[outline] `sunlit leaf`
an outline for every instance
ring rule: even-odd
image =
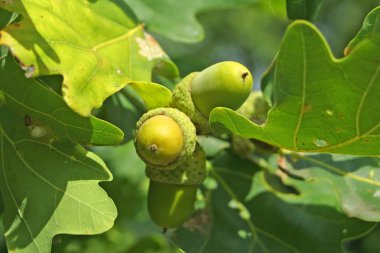
[[[301,21],[296,21],[290,26],[286,33],[274,67],[273,88],[273,106],[269,112],[267,120],[264,125],[257,125],[233,111],[225,108],[217,108],[212,111],[210,118],[210,122],[215,129],[224,130],[249,138],[254,138],[286,149],[307,152],[322,152],[364,155],[380,155],[380,115],[378,111],[380,104],[378,97],[380,93],[380,45],[373,41],[366,41],[360,44],[349,56],[339,61],[333,58],[325,41],[319,31],[309,23]]]
[[[75,1],[53,1],[43,0],[38,2],[26,0],[0,2],[0,7],[21,14],[23,20],[7,27],[1,32],[0,44],[7,45],[13,54],[18,58],[28,77],[35,77],[39,75],[48,75],[59,74],[63,75],[62,94],[67,104],[78,113],[84,116],[90,115],[92,109],[100,107],[105,99],[122,88],[131,81],[150,81],[152,70],[157,63],[161,62],[160,66],[172,67],[175,65],[161,64],[169,59],[152,36],[144,32],[142,25],[136,24],[127,5],[119,1],[108,1],[104,0],[94,1],[79,0]]]

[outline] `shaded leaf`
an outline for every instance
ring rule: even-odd
[[[88,116],[93,108],[98,108],[107,97],[118,91],[131,81],[149,81],[151,77],[151,72],[157,61],[165,60],[167,57],[153,37],[143,31],[143,25],[137,25],[131,17],[129,9],[125,4],[106,0],[92,1],[81,0],[72,2],[42,0],[37,5],[34,1],[25,0],[21,1],[4,1],[0,3],[0,7],[19,13],[24,17],[21,21],[5,28],[1,33],[0,43],[8,46],[13,54],[19,59],[28,76],[63,74],[62,94],[67,104],[78,113],[84,116]]]
[[[331,185],[338,199],[340,207],[349,217],[355,217],[369,221],[380,222],[380,159],[376,158],[323,154],[309,155],[301,155],[293,153],[286,158],[289,169],[296,169],[297,175],[301,176],[311,183],[323,181]],[[288,183],[293,186],[298,185],[291,182]]]
[[[99,181],[107,181],[113,177],[101,159],[81,146],[77,142],[88,144],[115,144],[121,141],[123,136],[121,131],[112,125],[93,117],[85,118],[81,117],[69,109],[60,96],[43,86],[33,79],[26,79],[22,71],[9,57],[5,68],[0,74],[0,190],[4,207],[4,211],[2,216],[7,244],[10,251],[23,252],[50,252],[53,236],[60,233],[79,234],[94,234],[103,232],[111,228],[116,217],[116,208],[103,189],[98,186]]]
[[[16,14],[5,10],[0,8],[0,29],[2,29],[9,24],[15,20],[17,16]]]
[[[339,211],[337,198],[332,187],[327,183],[322,181],[310,185],[304,182],[299,195],[282,193],[273,189],[265,176],[266,172],[258,172],[253,176],[257,168],[249,162],[241,160],[231,155],[225,155],[214,162],[213,175],[218,182],[218,186],[216,190],[210,192],[210,201],[208,209],[200,213],[184,224],[184,226],[174,234],[173,239],[187,252],[261,252],[302,253],[306,252],[325,253],[331,253],[342,252],[342,241],[353,237],[362,236],[372,228],[373,224],[353,218],[348,218]]]
[[[286,149],[307,152],[322,152],[364,155],[380,155],[380,115],[378,111],[380,104],[378,97],[380,93],[380,46],[373,41],[365,41],[347,57],[339,61],[333,58],[325,41],[319,31],[309,23],[301,21],[296,21],[290,26],[286,33],[275,65],[273,85],[273,106],[269,112],[267,120],[264,125],[257,125],[233,111],[225,108],[217,108],[212,111],[210,118],[211,125],[216,129],[229,131],[247,138],[254,138]]]
[[[121,128],[124,133],[124,138],[123,142],[127,142],[133,138],[136,124],[142,114],[149,110],[160,107],[167,107],[171,99],[171,91],[161,85],[149,82],[132,82],[123,89],[122,92],[115,94],[105,101],[105,102],[97,116]]]
[[[196,17],[199,13],[215,9],[238,7],[239,6],[250,4],[259,2],[256,0],[211,0],[205,1],[201,0],[187,1],[184,0],[180,1],[160,0],[162,1],[148,0],[125,0],[132,8],[140,20],[147,23],[150,30],[163,35],[173,40],[188,43],[194,43],[203,40],[204,36],[204,31],[202,27],[199,23]]]
[[[321,5],[323,2],[323,0],[286,0],[286,6],[288,18],[293,20],[302,19],[306,20],[313,21],[319,10]]]
[[[118,144],[123,138],[123,133],[117,128],[109,123],[94,117],[84,118],[74,113],[65,103],[60,96],[43,86],[33,79],[26,79],[23,75],[22,71],[13,63],[11,58],[8,58],[5,68],[0,74],[0,93],[3,97],[2,105],[0,111],[2,115],[1,120],[2,124],[7,124],[16,123],[13,127],[17,127],[16,131],[20,129],[23,130],[27,128],[31,131],[36,127],[44,128],[47,132],[46,137],[52,139],[64,137],[83,144],[90,144],[107,145]]]
[[[134,103],[131,103],[124,95],[125,88],[122,93],[117,93],[108,98],[97,115],[99,117],[119,127],[123,131],[124,135],[123,143],[124,143],[130,140],[134,137],[134,133],[137,122],[143,113],[145,112],[145,108],[137,108]],[[102,155],[100,156],[104,159]]]
[[[219,153],[226,149],[230,148],[231,144],[226,140],[222,140],[222,139],[211,136],[198,135],[197,137],[197,141],[201,146],[203,150],[204,150],[207,157],[214,157]]]
[[[368,14],[364,20],[363,24],[359,31],[354,38],[353,38],[345,49],[344,52],[345,55],[348,55],[360,42],[373,36],[373,34],[380,31],[380,7],[376,7]]]

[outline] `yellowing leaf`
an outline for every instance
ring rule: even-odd
[[[105,99],[122,88],[131,81],[150,81],[152,69],[158,61],[169,59],[153,37],[143,31],[143,25],[138,25],[131,19],[128,7],[120,2],[103,0],[93,1],[82,0],[72,1],[52,1],[12,0],[0,2],[0,7],[21,14],[23,20],[5,28],[1,33],[0,44],[7,45],[13,54],[18,58],[28,77],[34,77],[40,75],[62,74],[64,78],[62,89],[63,96],[67,104],[75,111],[83,116],[89,116],[92,109],[100,107]]]

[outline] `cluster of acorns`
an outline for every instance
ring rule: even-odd
[[[196,138],[197,134],[208,134],[212,133],[208,118],[212,110],[216,107],[225,107],[235,110],[241,106],[252,91],[253,79],[248,69],[239,63],[229,61],[215,64],[200,72],[193,73],[184,78],[173,91],[170,107],[158,108],[150,111],[143,115],[137,123],[135,138],[135,145],[137,153],[146,164],[146,174],[150,179],[148,195],[148,211],[153,221],[164,229],[178,227],[190,216],[194,209],[197,189],[206,177],[206,159],[204,151],[197,143]]]

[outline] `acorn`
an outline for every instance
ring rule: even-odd
[[[139,156],[148,166],[155,167],[159,169],[168,170],[175,168],[187,160],[191,156],[194,151],[196,143],[196,131],[195,127],[188,116],[177,109],[171,108],[157,108],[146,113],[140,118],[137,124],[135,135],[135,145],[136,151]]]
[[[267,118],[267,114],[270,109],[270,106],[265,99],[261,91],[252,91],[247,99],[244,103],[237,111],[237,112],[246,117],[255,123],[260,125],[261,124],[265,123],[265,122]]]
[[[183,222],[187,220],[194,210],[194,205],[196,197],[196,193],[199,185],[203,182],[206,176],[206,157],[202,148],[198,145],[197,145],[193,154],[188,160],[173,170],[161,170],[154,167],[147,166],[146,171],[146,175],[150,178],[150,182],[147,201],[148,211],[152,220],[158,225],[162,227],[164,231],[169,228],[178,228]]]
[[[240,114],[244,116],[253,122],[259,125],[264,124],[267,118],[267,114],[270,109],[270,106],[265,99],[261,91],[252,91],[248,98],[244,103],[237,111]],[[277,148],[266,143],[257,140],[251,139],[247,139],[237,135],[232,135],[231,142],[232,146],[232,150],[239,156],[243,158],[249,158],[253,152],[258,153],[264,154],[270,152],[275,152]]]
[[[253,86],[253,78],[250,72],[246,67],[239,63],[231,61],[225,61],[213,65],[200,72],[191,73],[180,82],[173,91],[172,97],[171,106],[177,108],[187,114],[196,125],[198,133],[204,134],[213,132],[209,125],[208,119],[211,111],[216,107],[226,107],[235,110],[239,108],[249,96]]]

